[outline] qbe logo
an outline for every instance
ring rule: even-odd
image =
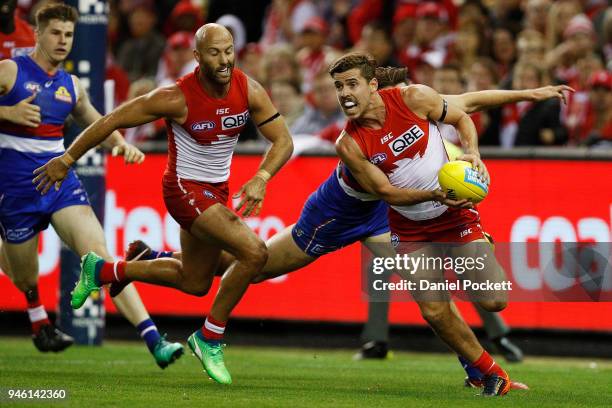
[[[249,116],[249,111],[247,110],[243,112],[235,115],[224,116],[221,118],[222,124],[222,130],[232,129],[244,126]]]
[[[391,149],[394,155],[394,156],[398,156],[419,140],[425,134],[423,130],[419,127],[417,125],[413,125],[409,130],[401,135],[395,140],[390,144]]]

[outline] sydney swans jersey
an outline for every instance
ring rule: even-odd
[[[170,120],[166,121],[169,138],[169,159],[166,171],[166,176],[212,183],[225,182],[229,179],[231,159],[240,133],[244,128],[249,117],[248,96],[248,77],[238,69],[234,68],[228,94],[223,98],[214,98],[208,95],[198,80],[199,66],[195,71],[177,80],[177,84],[184,95],[188,112],[186,123],[180,124]]]
[[[386,108],[386,119],[381,129],[374,129],[363,127],[351,120],[344,129],[356,142],[367,159],[383,171],[387,176],[391,184],[396,187],[425,190],[434,190],[439,188],[437,174],[439,170],[448,160],[441,135],[435,123],[419,117],[410,110],[403,101],[400,88],[379,91]],[[435,201],[430,201],[408,206],[390,206],[405,217],[412,220],[425,220],[437,217],[446,211],[447,207]]]
[[[58,70],[54,75],[50,75],[46,72],[32,59],[28,55],[13,58],[17,65],[16,81],[12,89],[6,94],[0,97],[0,106],[12,106],[35,93],[36,97],[29,103],[40,106],[41,122],[36,128],[18,125],[8,121],[0,121],[0,191],[16,195],[30,195],[37,192],[32,182],[33,171],[51,159],[62,154],[64,150],[63,131],[65,121],[77,102],[77,94],[72,76],[63,70]]]

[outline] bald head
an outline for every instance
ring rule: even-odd
[[[221,25],[214,23],[209,23],[200,27],[197,31],[195,35],[196,48],[201,51],[203,46],[205,49],[209,43],[222,41],[224,42],[228,41],[233,43],[233,38],[229,30],[225,27]]]
[[[212,84],[223,86],[229,84],[235,60],[233,38],[227,28],[218,24],[212,23],[208,23],[199,28],[195,35],[196,47],[194,54],[200,66],[201,74]]]

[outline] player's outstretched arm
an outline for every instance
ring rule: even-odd
[[[446,199],[445,195],[442,191],[438,190],[431,191],[414,189],[398,188],[392,185],[384,173],[377,167],[368,161],[357,144],[344,130],[336,142],[336,150],[343,163],[347,165],[353,175],[361,186],[368,192],[380,198],[388,204],[406,206],[428,201],[438,201],[448,205],[454,206],[469,205],[466,200],[456,201]]]
[[[467,113],[442,98],[436,91],[429,87],[422,85],[412,85],[402,89],[402,95],[405,103],[412,111],[423,116],[432,121],[437,122],[441,122],[453,125],[457,129],[465,154],[457,159],[471,162],[473,166],[479,173],[483,180],[487,183],[489,183],[490,178],[486,167],[480,158],[480,154],[478,148],[478,140],[476,128],[473,122]]]
[[[235,210],[239,211],[244,207],[243,216],[257,215],[262,207],[268,180],[289,160],[293,151],[293,144],[291,136],[284,120],[272,103],[267,93],[259,83],[249,78],[248,83],[248,101],[251,118],[265,138],[271,142],[271,146],[265,154],[258,170],[254,177],[244,184],[238,192],[234,194],[234,198],[243,196]]]
[[[73,79],[77,87],[78,97],[78,101],[72,113],[73,119],[84,129],[102,117],[92,104],[87,93],[77,77],[73,75]],[[100,144],[106,149],[111,150],[113,156],[122,155],[126,163],[142,163],[146,156],[136,147],[126,142],[119,131],[114,131]]]
[[[36,96],[35,92],[33,94],[12,106],[0,106],[0,120],[9,121],[16,124],[35,128],[40,124],[41,120],[40,107],[30,103]],[[0,96],[6,95],[13,87],[15,83],[17,75],[17,64],[11,60],[0,61]]]
[[[474,92],[470,92],[458,95],[442,95],[442,97],[459,109],[467,113],[471,113],[482,110],[489,109],[506,104],[527,101],[537,102],[551,98],[558,98],[567,103],[566,93],[575,92],[574,88],[564,85],[548,86],[533,89],[517,90],[487,90]]]
[[[164,117],[175,120],[180,123],[186,119],[187,111],[183,95],[176,85],[160,88],[126,103],[120,106],[112,112],[95,121],[75,140],[64,154],[51,160],[43,166],[35,170],[33,182],[38,190],[44,195],[54,183],[57,190],[67,174],[70,167],[88,150],[103,142],[110,134],[119,129],[137,126]]]

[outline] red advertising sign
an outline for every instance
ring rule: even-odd
[[[574,242],[579,241],[610,242],[612,215],[612,179],[607,176],[612,171],[612,162],[517,160],[487,160],[492,182],[489,196],[479,207],[484,227],[500,242]],[[367,304],[361,291],[360,252],[358,245],[353,245],[318,260],[310,266],[286,276],[252,286],[234,312],[235,317],[325,321],[357,322],[365,319]],[[111,255],[120,257],[129,242],[137,238],[146,240],[153,248],[179,250],[178,226],[165,210],[161,194],[161,178],[165,165],[165,155],[149,155],[143,165],[126,167],[119,159],[108,159],[105,231]],[[246,221],[264,240],[295,222],[306,199],[329,175],[338,160],[330,157],[305,157],[293,160],[270,182],[261,215]],[[612,331],[612,303],[558,303],[512,303],[502,314],[513,327],[578,329]],[[211,305],[215,288],[204,298],[185,295],[175,290],[138,283],[141,296],[151,314],[205,315]],[[57,304],[59,241],[56,235],[52,231],[44,233],[40,243],[41,297],[47,307],[53,309]],[[230,191],[234,192],[255,173],[261,159],[257,156],[235,156],[232,170]],[[0,274],[0,310],[24,310],[25,301],[6,276]],[[394,303],[391,307],[391,322],[399,324],[425,324],[414,302]],[[464,303],[459,306],[469,323],[480,324],[477,316],[470,304]],[[108,311],[115,309],[107,297]],[[522,265],[512,266],[518,270]]]

